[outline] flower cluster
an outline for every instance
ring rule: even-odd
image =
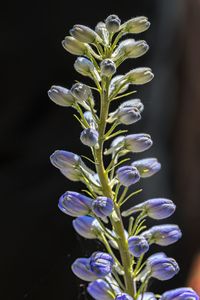
[[[75,116],[82,128],[80,136],[80,141],[91,149],[92,159],[88,158],[94,165],[94,170],[88,167],[80,156],[69,151],[57,150],[50,157],[51,162],[68,180],[84,182],[86,189],[82,192],[67,191],[60,197],[58,206],[62,212],[75,218],[72,222],[74,230],[85,239],[98,239],[102,244],[102,251],[94,252],[89,257],[76,259],[72,266],[73,273],[82,280],[89,282],[87,289],[88,293],[96,300],[147,300],[159,298],[163,300],[195,300],[200,299],[193,289],[184,287],[165,292],[161,295],[149,291],[149,279],[153,278],[163,281],[170,279],[178,273],[179,269],[178,263],[172,258],[161,252],[148,256],[148,252],[152,244],[163,246],[171,245],[180,239],[182,234],[180,228],[174,224],[163,224],[147,228],[145,224],[146,218],[161,220],[169,217],[174,213],[176,206],[171,200],[164,198],[153,198],[140,203],[134,203],[134,196],[139,193],[141,189],[130,192],[129,187],[133,190],[136,183],[157,173],[162,166],[157,159],[151,157],[129,162],[130,158],[125,156],[142,152],[150,148],[153,143],[150,135],[146,133],[129,133],[125,130],[116,129],[121,124],[130,125],[140,121],[144,106],[140,99],[134,98],[121,102],[116,110],[110,112],[110,104],[134,94],[136,90],[130,90],[133,86],[146,84],[152,80],[154,76],[151,69],[147,67],[134,68],[125,74],[116,75],[117,69],[125,59],[134,59],[145,54],[149,48],[148,44],[143,40],[136,40],[130,36],[140,34],[149,28],[150,24],[146,17],[136,17],[122,23],[117,15],[109,15],[104,22],[99,22],[94,29],[81,25],[75,25],[70,31],[70,35],[65,37],[62,43],[65,50],[74,55],[78,56],[74,64],[75,70],[93,82],[89,85],[79,82],[75,83],[70,89],[53,85],[48,92],[50,99],[57,104],[64,107],[71,107],[76,111]],[[110,163],[106,166],[104,162],[104,155],[110,155]],[[123,217],[130,217],[127,230],[124,225]],[[123,203],[130,201],[129,209],[123,210]],[[100,111],[95,107],[98,100]],[[128,33],[130,38],[125,39]]]

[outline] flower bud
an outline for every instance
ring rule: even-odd
[[[81,160],[80,156],[71,152],[62,150],[57,150],[50,156],[50,160],[51,162],[56,168],[61,169],[67,168],[70,167],[75,167],[79,165]]]
[[[132,70],[127,73],[126,73],[125,77],[128,81],[130,84],[141,85],[147,83],[152,80],[154,76],[150,68],[144,67],[142,68],[137,68]]]
[[[80,103],[84,101],[87,101],[89,97],[90,98],[93,99],[92,92],[90,88],[86,85],[81,83],[77,83],[72,86],[71,91],[72,94]]]
[[[97,280],[90,283],[87,288],[88,293],[96,300],[114,300],[115,296],[114,297],[113,291],[111,287],[107,282],[102,279],[97,279]]]
[[[71,95],[71,91],[63,87],[59,86],[57,86],[53,85],[48,92],[48,95],[51,100],[55,103],[61,106],[66,107],[72,106],[75,102],[75,100],[72,94]]]
[[[166,218],[172,215],[174,212],[176,208],[175,204],[170,200],[169,199],[161,198],[153,198],[155,199],[150,199],[133,207],[122,213],[123,216],[128,216],[135,212],[142,211],[148,216],[153,219],[155,219],[157,220]]]
[[[109,117],[107,121],[108,123],[112,123],[114,120],[118,120],[121,124],[129,125],[134,123],[140,120],[141,118],[141,116],[139,110],[135,107],[131,108],[125,107],[120,107],[114,112],[109,114]]]
[[[103,252],[95,252],[91,255],[90,260],[90,267],[94,274],[100,278],[102,278],[106,276],[111,273],[113,265],[114,265],[114,260],[111,255]]]
[[[88,214],[91,211],[92,199],[76,192],[67,191],[59,198],[59,202],[58,206],[62,212],[63,212],[68,215],[76,217],[79,216]]]
[[[155,295],[151,292],[146,292],[144,293],[143,293],[139,295],[138,294],[137,300],[156,300],[156,299]]]
[[[96,33],[100,36],[104,43],[107,45],[109,44],[109,33],[104,22],[100,22],[96,25],[95,29]]]
[[[98,142],[99,135],[98,131],[94,130],[96,129],[91,128],[87,128],[85,129],[81,132],[80,139],[83,144],[87,146],[92,147],[96,146]]]
[[[129,251],[130,251],[132,255],[136,257],[140,257],[141,255],[145,253],[149,250],[149,246],[148,242],[145,237],[141,236],[131,236],[128,240]]]
[[[122,24],[121,28],[124,32],[136,34],[139,33],[146,31],[149,28],[150,24],[150,23],[146,17],[140,16],[142,17],[139,17],[133,18],[129,20],[123,24]]]
[[[93,127],[93,126],[95,123],[94,117],[93,116],[91,112],[92,111],[88,111],[84,112],[84,117],[86,120],[89,126]]]
[[[102,61],[100,65],[101,71],[101,75],[104,76],[109,77],[113,75],[116,71],[116,66],[114,62],[112,62],[114,61],[110,59],[106,59]]]
[[[112,213],[113,209],[113,203],[112,199],[102,196],[100,197],[99,197],[95,200],[92,203],[92,210],[98,217],[103,218],[108,216]]]
[[[77,24],[79,25],[74,25],[72,29],[71,28],[70,33],[74,38],[83,43],[91,43],[100,42],[101,40],[100,38],[95,31],[88,27],[83,25],[81,25]]]
[[[146,178],[151,176],[155,174],[161,169],[161,165],[156,158],[146,158],[148,159],[144,159],[133,162],[131,165],[137,168],[142,178]]]
[[[114,33],[118,31],[119,31],[121,23],[121,21],[117,15],[111,15],[107,17],[105,21],[106,27],[109,32]]]
[[[131,185],[136,183],[140,180],[140,176],[138,171],[135,167],[129,166],[123,166],[118,169],[116,173],[119,180],[120,184],[125,186],[128,187]]]
[[[151,277],[156,278],[159,280],[163,281],[168,280],[175,276],[179,271],[179,267],[177,263],[173,258],[163,257],[158,256],[154,255],[153,260],[151,257],[147,259],[147,269],[150,271]]]
[[[129,87],[129,83],[128,83],[124,85],[124,82],[126,79],[124,75],[118,75],[114,77],[111,81],[109,89],[109,96],[113,94],[114,92],[116,92],[114,91],[119,89],[118,94],[121,94],[125,92]],[[120,90],[119,87],[122,86],[122,87]]]
[[[162,225],[154,226],[151,228],[143,232],[142,235],[144,237],[148,240],[150,244],[154,244],[152,243],[162,246],[166,246],[170,245],[174,243],[180,239],[182,235],[180,228],[176,225],[166,224]]]
[[[148,44],[144,41],[142,40],[136,41],[133,39],[129,39],[122,41],[115,50],[112,55],[112,59],[115,61],[118,61],[122,62],[126,59],[139,57],[143,55],[147,52],[149,48]]]
[[[133,298],[129,295],[125,293],[120,293],[122,294],[118,294],[115,299],[116,300],[133,300]]]
[[[153,143],[151,139],[150,135],[141,133],[142,134],[133,134],[125,136],[124,143],[124,149],[125,149],[134,153],[142,152],[150,148],[151,147]]]
[[[133,99],[126,101],[122,103],[119,107],[120,109],[123,108],[137,108],[141,114],[142,111],[143,113],[144,107],[144,106],[141,101],[140,99]]]
[[[74,67],[77,72],[84,76],[87,76],[91,78],[96,77],[96,78],[99,82],[101,79],[98,73],[98,72],[91,61],[89,59],[82,57],[78,57],[74,64]]]
[[[87,52],[87,45],[78,41],[79,40],[72,38],[74,37],[68,36],[62,41],[62,45],[66,51],[67,50],[70,53],[76,55],[85,55]]]
[[[88,239],[97,239],[99,234],[102,230],[102,229],[98,221],[94,218],[90,216],[81,216],[73,220],[72,224],[76,232],[81,236]]]
[[[165,292],[162,294],[160,299],[163,300],[199,300],[199,296],[197,294],[192,288],[184,287],[183,288],[179,288],[175,289]]]
[[[71,267],[74,274],[79,278],[85,281],[93,281],[97,279],[98,278],[92,271],[90,267],[90,259],[88,258],[79,258],[75,260]]]

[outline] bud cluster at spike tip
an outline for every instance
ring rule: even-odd
[[[135,88],[150,82],[155,77],[150,67],[140,67],[126,70],[124,74],[117,74],[118,67],[127,59],[135,59],[145,54],[149,49],[149,44],[141,38],[137,39],[137,35],[149,29],[150,23],[146,16],[135,17],[123,22],[117,15],[113,14],[99,22],[94,28],[79,24],[75,24],[69,31],[62,42],[62,46],[66,51],[75,56],[74,68],[78,73],[86,78],[86,84],[76,80],[71,89],[53,84],[47,93],[51,101],[62,107],[75,109],[74,115],[81,125],[80,142],[89,147],[93,158],[85,156],[83,161],[82,157],[70,151],[56,150],[50,157],[51,163],[68,179],[72,181],[79,181],[86,186],[81,192],[68,191],[62,194],[59,200],[58,207],[66,215],[73,217],[72,225],[76,233],[83,239],[96,240],[99,249],[86,257],[77,258],[72,265],[72,271],[79,279],[88,282],[87,291],[94,300],[157,300],[199,300],[199,296],[193,289],[185,287],[163,292],[160,296],[151,292],[148,282],[154,279],[162,281],[169,280],[179,272],[179,267],[176,261],[162,252],[155,253],[149,256],[148,251],[153,249],[152,244],[163,247],[177,242],[183,234],[177,224],[162,224],[147,226],[146,219],[148,217],[154,220],[161,220],[169,217],[175,212],[176,206],[171,200],[161,197],[135,203],[135,195],[142,190],[134,188],[142,183],[142,178],[148,178],[156,174],[161,168],[161,164],[156,157],[137,157],[143,152],[148,150],[153,144],[151,136],[147,133],[135,133],[133,125],[130,131],[120,129],[119,125],[132,125],[141,120],[144,107],[143,100],[136,98],[126,98],[135,93]],[[110,103],[118,101],[117,105],[111,106],[115,111],[110,111]],[[110,155],[108,164],[104,162],[104,155]],[[127,225],[121,218],[131,216]],[[127,164],[128,159],[127,155],[131,155],[131,161]],[[125,210],[121,207],[129,201]],[[72,140],[67,143],[74,145]],[[85,162],[87,158],[89,168]]]

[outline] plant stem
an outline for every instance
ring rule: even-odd
[[[104,196],[108,197],[113,199],[113,193],[111,188],[109,184],[108,174],[105,169],[104,165],[103,156],[103,151],[104,137],[106,126],[106,121],[108,116],[109,108],[109,99],[108,95],[109,83],[109,79],[104,79],[106,81],[102,80],[101,103],[100,117],[99,126],[99,149],[95,149],[95,156],[97,164],[96,167],[102,187],[102,189]],[[114,209],[116,214],[118,218],[111,218],[111,222],[116,234],[119,238],[117,241],[121,258],[122,263],[124,270],[124,279],[126,288],[126,292],[133,297],[137,293],[134,289],[132,274],[131,258],[128,249],[128,244],[127,240],[125,236],[124,227],[118,205],[115,203]]]

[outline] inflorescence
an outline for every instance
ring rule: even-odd
[[[58,206],[62,212],[75,218],[72,223],[75,230],[79,235],[87,239],[98,239],[102,244],[102,251],[93,252],[89,258],[78,258],[72,265],[72,270],[76,276],[85,281],[89,282],[87,289],[88,293],[96,300],[154,300],[158,297],[162,300],[195,300],[200,299],[193,289],[184,287],[164,292],[161,296],[148,291],[148,284],[151,277],[163,281],[170,279],[179,272],[179,267],[176,261],[163,252],[155,253],[147,258],[147,254],[152,244],[163,246],[171,245],[180,239],[182,234],[180,228],[173,224],[156,225],[148,229],[144,222],[147,217],[157,220],[166,219],[174,213],[176,206],[171,200],[163,198],[153,198],[138,204],[133,204],[135,195],[141,192],[141,189],[130,193],[129,188],[142,179],[150,177],[160,170],[161,165],[156,158],[146,158],[130,162],[127,154],[143,152],[151,147],[153,143],[150,135],[145,133],[126,134],[127,130],[118,129],[119,124],[130,125],[140,120],[144,107],[140,99],[134,98],[121,103],[115,111],[110,112],[110,106],[112,102],[122,99],[135,93],[135,91],[128,91],[132,86],[145,84],[152,80],[154,76],[151,69],[147,67],[136,68],[123,75],[116,75],[117,68],[127,59],[133,59],[144,55],[150,47],[144,40],[136,40],[132,38],[124,39],[127,34],[136,34],[144,32],[149,28],[150,24],[145,16],[133,18],[122,24],[118,16],[110,14],[104,22],[99,22],[94,30],[82,25],[75,25],[70,31],[70,35],[66,36],[62,44],[65,50],[78,56],[74,64],[75,70],[82,75],[88,77],[93,81],[93,86],[78,82],[69,89],[59,86],[52,86],[48,93],[51,100],[61,106],[74,108],[77,112],[75,116],[82,128],[80,139],[82,143],[91,149],[92,158],[87,158],[94,166],[95,171],[88,167],[79,155],[63,150],[56,150],[50,157],[51,162],[68,179],[74,181],[80,181],[85,184],[86,188],[83,193],[67,191],[60,197]],[[122,211],[123,204],[128,200],[134,205],[126,211]],[[126,230],[122,217],[129,217],[129,224]],[[104,154],[111,157],[109,164],[105,166]],[[97,99],[99,99],[100,113],[96,107]],[[105,142],[112,140],[111,144],[105,148]]]

